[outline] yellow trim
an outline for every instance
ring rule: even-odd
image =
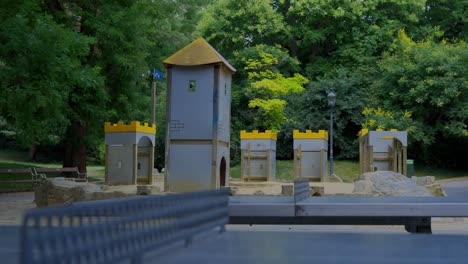
[[[390,132],[397,132],[399,130],[395,129],[390,129]]]
[[[246,130],[241,130],[240,133],[240,138],[243,139],[270,139],[277,140],[277,133],[269,130],[267,130],[264,132],[258,132],[258,130],[254,130],[253,132],[246,132]]]
[[[306,130],[306,132],[301,132],[298,130],[293,130],[293,138],[296,139],[324,139],[328,140],[328,131],[323,130],[319,130],[319,131],[315,133],[310,130]]]
[[[151,125],[151,126],[147,123],[143,123],[143,125],[138,121],[133,121],[128,125],[124,124],[124,122],[120,121],[116,124],[112,124],[109,122],[105,122],[105,124],[104,129],[105,133],[128,132],[138,132],[152,134],[156,134],[156,125]]]
[[[369,130],[364,128],[360,130],[358,136],[359,134],[359,138],[360,138],[367,134],[369,131]]]
[[[382,136],[381,139],[392,139],[395,137],[391,136]]]

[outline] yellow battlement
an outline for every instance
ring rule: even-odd
[[[310,130],[306,130],[306,132],[301,132],[298,130],[293,130],[293,138],[296,139],[323,139],[328,140],[328,132],[324,130],[319,130],[319,131],[315,133]]]
[[[368,133],[370,131],[367,129],[361,129],[361,131],[359,131],[359,138],[360,138]],[[395,129],[390,129],[390,132],[396,132],[399,130]],[[381,129],[376,129],[377,132],[385,132]],[[393,138],[392,136],[391,138]]]
[[[243,139],[270,139],[277,140],[277,133],[269,130],[267,130],[264,132],[260,132],[257,130],[252,131],[254,132],[246,132],[245,130],[241,130],[240,134],[240,138]]]
[[[138,132],[152,134],[156,134],[156,125],[149,125],[148,123],[144,123],[142,124],[138,121],[133,121],[128,125],[121,121],[120,121],[116,124],[112,124],[109,122],[105,122],[105,124],[104,129],[105,133],[126,132]]]
[[[360,138],[367,134],[369,131],[368,129],[364,129],[364,128],[360,130],[358,134],[359,138]]]

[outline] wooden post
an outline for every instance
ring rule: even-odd
[[[329,181],[325,179],[325,174],[329,174],[328,173],[324,173],[324,169],[325,169],[327,168],[326,164],[324,168],[324,160],[326,159],[325,154],[325,152],[322,148],[320,151],[320,176],[321,182]]]
[[[374,171],[374,164],[373,150],[373,146],[368,146],[367,149],[368,152],[367,167],[365,172],[370,172]]]
[[[133,173],[132,178],[133,184],[137,185],[137,175],[138,159],[137,161],[138,155],[138,144],[134,144],[133,147]]]
[[[172,109],[171,104],[171,98],[172,94],[171,90],[172,84],[172,67],[168,66],[170,67],[166,67],[167,69],[167,80],[166,103],[166,136],[165,155],[165,159],[164,186],[164,191],[169,191],[170,187],[168,183],[168,177],[170,177],[169,173],[170,161],[170,157],[171,135],[170,127],[171,123],[171,113]]]
[[[109,162],[109,145],[106,144],[105,147],[105,184],[108,185],[109,183],[109,177],[108,173],[109,171],[108,169],[110,165]]]
[[[402,148],[403,154],[403,161],[402,159],[403,167],[403,174],[406,176],[408,176],[407,167],[407,147],[403,146]]]
[[[241,149],[241,171],[240,173],[241,181],[244,181],[244,177],[245,175],[244,173],[245,169],[245,165],[244,158],[245,160],[244,154],[244,150]]]
[[[267,181],[270,181],[271,179],[271,170],[270,172],[271,164],[271,159],[270,161],[271,153],[270,154],[271,150],[272,149],[268,149],[267,152],[266,156],[267,162],[267,166],[266,175]]]
[[[251,171],[251,158],[250,143],[248,143],[247,148],[247,181],[250,181]]]
[[[219,79],[221,68],[221,64],[214,66],[214,79],[213,81],[215,86],[213,90],[213,109],[212,132],[213,137],[212,140],[212,157],[211,184],[211,188],[215,189],[218,185],[217,184],[219,177],[217,177],[219,171],[218,168],[218,129],[219,113],[219,109],[220,77]]]
[[[148,177],[148,184],[151,185],[153,184],[153,180],[154,162],[154,150],[155,148],[153,144],[151,144],[151,146],[149,148],[149,160]]]
[[[391,154],[392,152],[393,158],[392,165],[393,169],[391,169],[395,172],[397,172],[398,168],[398,156],[399,148],[398,143],[394,137],[393,142],[393,148]]]
[[[152,87],[151,100],[151,124],[154,125],[155,123],[155,112],[156,94],[156,81],[153,75]]]
[[[294,166],[293,164],[294,172],[294,179],[298,178],[298,176],[297,169],[298,167],[297,162],[298,164],[297,159],[298,159],[297,154],[298,151],[296,150],[294,150]]]
[[[302,176],[302,152],[301,143],[298,147],[298,178],[301,178]]]

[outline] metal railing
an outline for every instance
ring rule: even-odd
[[[185,241],[186,245],[190,244],[193,236],[203,231],[214,230],[224,231],[224,227],[228,222],[228,195],[229,189],[225,189],[159,196],[142,196],[87,202],[81,202],[66,206],[43,208],[37,208],[27,211],[23,220],[21,244],[21,263],[112,263],[130,258],[133,263],[140,263],[145,252],[162,247],[177,241]]]

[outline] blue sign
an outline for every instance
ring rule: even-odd
[[[154,69],[153,73],[153,77],[160,81],[164,80],[163,79],[163,73],[162,73],[156,69]]]

